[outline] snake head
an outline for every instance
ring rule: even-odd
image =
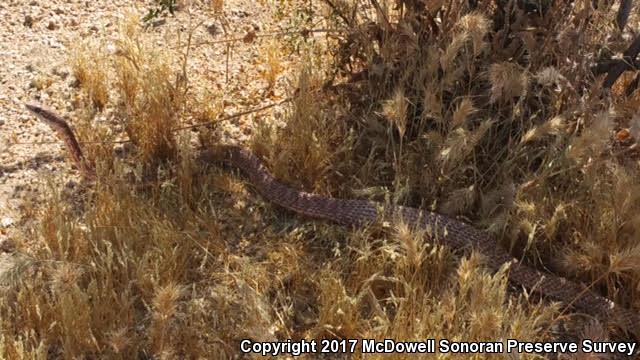
[[[25,104],[26,109],[28,110],[41,120],[49,124],[53,122],[57,124],[61,122],[60,121],[57,115],[41,106],[33,104]]]
[[[51,127],[55,131],[61,133],[61,135],[65,136],[64,133],[73,133],[64,119],[59,116],[52,111],[45,108],[39,105],[33,104],[25,104],[26,109],[33,113],[37,118],[45,123]],[[75,136],[73,136],[74,140],[75,142]]]
[[[34,104],[25,104],[25,106],[28,110],[36,115],[41,116],[47,111],[42,107]]]

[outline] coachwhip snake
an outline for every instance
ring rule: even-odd
[[[490,267],[497,270],[505,264],[510,263],[508,277],[510,282],[527,289],[596,317],[605,322],[609,321],[638,336],[640,335],[640,314],[617,305],[610,300],[581,285],[550,273],[540,271],[520,262],[496,244],[489,234],[460,221],[439,214],[403,206],[390,206],[381,213],[379,209],[385,208],[382,204],[365,200],[346,200],[327,197],[295,190],[275,179],[258,157],[249,151],[237,146],[222,145],[211,149],[202,151],[197,158],[204,163],[210,163],[223,161],[241,170],[260,193],[270,201],[296,213],[315,218],[323,219],[347,226],[361,226],[377,221],[382,216],[398,216],[407,224],[415,228],[430,229],[432,235],[439,239],[446,245],[456,249],[465,249],[474,248],[486,256]],[[62,138],[69,154],[86,179],[92,181],[96,179],[96,171],[87,162],[73,132],[63,119],[51,111],[35,105],[26,105],[27,109],[51,127]]]

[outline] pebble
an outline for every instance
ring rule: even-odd
[[[152,24],[153,28],[158,27],[166,24],[166,19],[158,19],[160,20],[153,21]]]
[[[5,239],[0,240],[0,251],[1,251],[5,253],[12,253],[15,251],[16,247],[15,242],[9,238],[5,238]]]
[[[52,74],[53,74],[60,77],[60,78],[65,79],[69,76],[69,72],[68,70],[63,68],[61,69],[57,67],[54,67],[52,70]]]
[[[5,217],[0,220],[0,224],[3,228],[7,228],[13,225],[14,223],[14,219],[10,217]]]
[[[34,20],[32,16],[30,15],[26,15],[23,22],[23,25],[28,27],[32,27]]]
[[[213,36],[217,35],[219,32],[219,30],[215,23],[212,23],[208,25],[207,24],[206,28],[209,34]]]
[[[51,22],[50,20],[47,26],[47,29],[51,30],[55,30],[59,28],[59,26],[55,21],[51,20]]]
[[[250,13],[244,10],[243,10],[236,9],[231,11],[232,15],[233,15],[239,18],[244,18],[250,16]]]

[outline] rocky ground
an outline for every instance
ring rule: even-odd
[[[153,1],[135,2],[137,8],[131,8],[132,2],[119,0],[101,1],[71,0],[12,0],[0,3],[0,52],[3,64],[0,68],[0,198],[0,248],[5,268],[15,249],[25,246],[25,237],[20,231],[22,225],[30,221],[32,211],[24,210],[36,206],[51,186],[61,186],[78,175],[67,160],[61,143],[45,124],[41,123],[23,108],[25,103],[39,103],[54,110],[69,120],[72,125],[76,113],[78,92],[68,59],[70,48],[79,41],[92,37],[109,40],[115,32],[119,20],[126,11],[131,10],[143,16]],[[259,53],[264,42],[260,36],[276,30],[277,26],[267,8],[252,1],[233,0],[222,4],[222,10],[216,10],[214,2],[183,2],[175,15],[153,21],[149,30],[157,39],[158,46],[179,46],[178,37],[184,43],[185,36],[193,27],[193,44],[188,63],[190,78],[196,87],[215,90],[222,98],[223,113],[227,115],[277,102],[286,96],[283,79],[273,89],[259,76],[265,64]],[[248,133],[252,123],[264,117],[278,116],[280,109],[276,106],[265,113],[257,113],[233,120],[228,127],[229,135],[236,138]],[[108,109],[97,117],[108,117],[110,113]],[[231,38],[239,39],[232,42],[220,41]],[[287,61],[287,56],[283,56],[279,61]]]

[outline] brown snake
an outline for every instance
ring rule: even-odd
[[[198,157],[201,162],[208,163],[223,161],[242,170],[259,192],[271,202],[302,215],[328,220],[339,224],[358,227],[377,221],[382,216],[394,215],[399,217],[407,224],[415,228],[430,229],[433,235],[447,245],[456,249],[465,249],[474,248],[486,256],[490,267],[497,270],[505,264],[510,263],[508,275],[509,281],[551,299],[573,307],[585,313],[594,315],[604,322],[609,321],[638,336],[640,332],[640,315],[636,312],[621,307],[583,286],[553,274],[537,270],[520,262],[496,244],[489,234],[460,221],[439,214],[402,206],[392,206],[381,214],[377,209],[384,208],[382,204],[365,200],[346,200],[327,197],[295,190],[275,179],[258,157],[248,151],[237,146],[219,146],[213,149],[202,151]],[[86,179],[92,181],[96,179],[96,172],[86,161],[74,134],[65,121],[53,112],[34,105],[27,105],[27,109],[51,127],[63,139],[68,152]]]

